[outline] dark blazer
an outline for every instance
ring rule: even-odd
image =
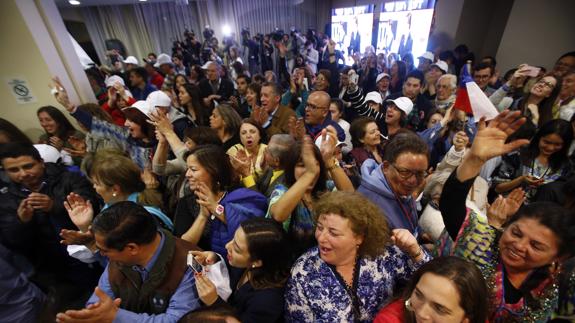
[[[234,86],[231,80],[225,78],[221,78],[219,87],[217,92],[215,94],[214,92],[210,84],[208,79],[202,79],[199,84],[200,93],[200,97],[203,99],[209,96],[209,95],[216,94],[222,96],[218,102],[228,101],[230,97],[234,92]]]

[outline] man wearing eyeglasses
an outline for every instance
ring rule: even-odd
[[[473,77],[475,82],[479,87],[483,91],[487,97],[491,96],[496,90],[489,86],[489,81],[493,74],[493,69],[492,65],[484,62],[480,62],[474,66],[473,71]]]
[[[369,159],[364,162],[361,168],[362,180],[358,191],[377,205],[383,210],[388,222],[390,229],[407,229],[417,237],[419,231],[418,218],[415,199],[413,195],[422,184],[427,176],[429,150],[425,142],[413,132],[398,134],[390,140],[386,146],[382,164],[378,164],[375,160]]]
[[[339,124],[331,119],[331,114],[329,113],[330,97],[328,93],[324,91],[314,91],[309,96],[306,104],[304,118],[306,133],[315,139],[321,134],[321,131],[329,126],[333,127],[337,133],[338,141],[345,141],[345,132],[339,125]]]

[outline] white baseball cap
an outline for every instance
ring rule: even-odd
[[[60,161],[61,157],[61,155],[59,151],[54,147],[50,145],[44,144],[35,144],[34,147],[39,153],[44,162],[56,163]]]
[[[158,56],[155,65],[154,63],[154,67],[158,67],[157,68],[164,64],[169,64],[174,65],[170,56],[164,53],[163,53]]]
[[[124,110],[131,108],[134,108],[138,110],[147,116],[151,111],[151,109],[147,102],[143,100],[141,100],[136,102],[130,106],[123,109]]]
[[[126,64],[129,64],[138,65],[139,63],[136,57],[132,56],[128,56],[123,62]]]
[[[438,61],[432,64],[431,67],[435,66],[439,68],[444,74],[448,72],[448,65],[445,61],[439,60]]]
[[[318,148],[322,148],[321,147],[323,140],[322,136],[320,135],[316,138],[315,143],[315,144]],[[335,147],[342,146],[346,146],[348,145],[344,142],[337,140]],[[332,140],[330,136],[326,136],[326,141],[328,142]]]
[[[409,98],[405,97],[398,97],[400,98],[386,100],[386,102],[392,102],[401,110],[407,115],[413,110],[413,103]]]
[[[382,104],[383,101],[380,93],[375,91],[374,91],[367,93],[367,95],[365,97],[364,102],[372,101],[379,104]]]
[[[170,97],[164,92],[159,90],[150,93],[147,98],[146,101],[149,107],[149,109],[153,110],[158,107],[168,107],[168,109],[171,105],[171,101]]]
[[[431,52],[430,51],[426,51],[425,53],[418,57],[419,58],[424,58],[430,60],[432,63],[434,60],[434,54]]]
[[[118,82],[123,86],[125,86],[125,83],[122,77],[115,75],[114,75],[106,77],[105,82],[106,87],[111,87]]]
[[[376,85],[382,78],[386,77],[390,79],[391,78],[389,74],[385,73],[379,73],[381,74],[377,75],[376,81]]]

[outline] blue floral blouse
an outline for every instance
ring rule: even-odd
[[[359,300],[359,318],[354,318],[351,296],[327,263],[321,260],[317,246],[311,249],[300,257],[292,268],[291,275],[286,288],[286,322],[372,322],[379,309],[392,299],[394,289],[399,282],[407,281],[414,272],[424,263],[432,258],[425,253],[423,260],[417,263],[413,262],[410,257],[395,246],[389,246],[384,254],[374,259],[366,258],[360,259],[356,293]]]

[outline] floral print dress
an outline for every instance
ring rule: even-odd
[[[374,259],[363,257],[359,259],[356,268],[353,292],[348,288],[338,276],[334,268],[322,260],[317,247],[311,249],[300,257],[292,268],[291,275],[286,288],[286,322],[371,322],[381,307],[387,304],[392,299],[395,287],[400,283],[406,282],[421,265],[431,259],[426,253],[422,261],[416,263],[407,255],[394,246],[388,246],[384,254]]]

